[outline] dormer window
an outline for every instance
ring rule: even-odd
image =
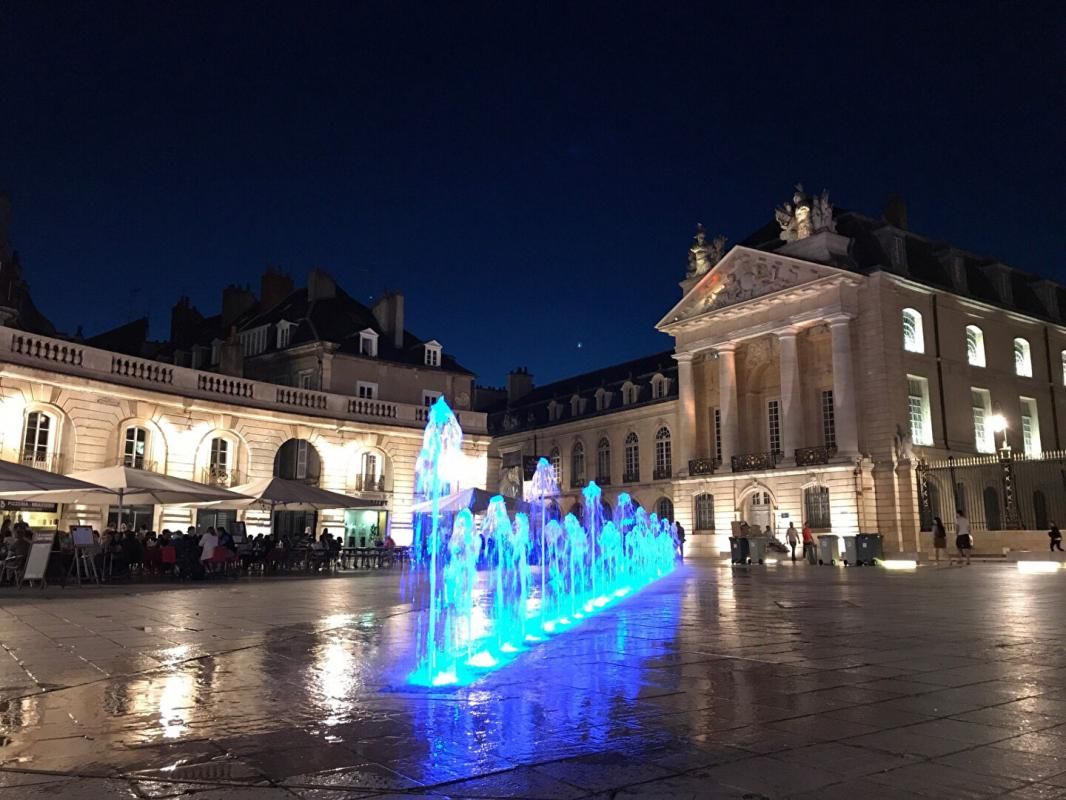
[[[268,342],[268,326],[265,325],[240,333],[240,342],[242,355],[246,357],[260,354],[266,350]]]
[[[371,329],[365,329],[359,333],[359,353],[364,356],[376,358],[378,354],[378,341],[379,337],[378,333]]]
[[[600,388],[596,393],[595,397],[596,403],[596,410],[601,411],[606,410],[610,405],[611,393],[602,388]]]
[[[549,421],[557,421],[561,418],[563,406],[555,400],[551,400],[548,405],[548,413]]]
[[[636,403],[639,395],[637,386],[628,380],[622,387],[622,400],[624,405]]]
[[[289,347],[291,340],[292,332],[296,325],[295,323],[286,320],[282,320],[277,323],[276,330],[276,348],[280,350]]]
[[[211,344],[211,349],[210,362],[212,366],[218,365],[220,363],[221,355],[222,341],[219,339],[214,339]]]
[[[571,416],[577,416],[583,412],[584,402],[580,396],[575,395],[570,399],[571,411]]]
[[[442,347],[439,342],[431,341],[424,344],[424,362],[426,366],[435,367],[440,367],[442,351]]]
[[[661,399],[667,396],[669,389],[669,379],[660,374],[656,374],[651,380],[652,396],[653,399]]]

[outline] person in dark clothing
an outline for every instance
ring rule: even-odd
[[[684,558],[685,530],[683,526],[680,522],[675,521],[677,542],[677,550],[679,559],[683,561]]]
[[[1050,551],[1054,552],[1056,550],[1063,552],[1062,541],[1062,534],[1056,523],[1052,521],[1050,529],[1048,533],[1050,541]]]

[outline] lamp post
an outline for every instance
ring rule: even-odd
[[[989,421],[994,433],[1002,432],[1003,436],[1002,442],[999,452],[1003,486],[1005,511],[1004,528],[1011,530],[1019,529],[1022,527],[1016,503],[1013,459],[1010,446],[1007,439],[1007,425],[1005,417],[998,413],[991,416]]]

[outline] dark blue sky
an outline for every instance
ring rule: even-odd
[[[0,186],[14,201],[13,236],[38,303],[62,329],[95,332],[149,312],[155,337],[166,335],[171,304],[183,293],[213,313],[225,282],[256,284],[265,265],[280,264],[302,283],[308,267],[322,266],[362,300],[394,286],[407,295],[408,326],[420,336],[438,338],[486,383],[500,383],[509,367],[527,364],[539,383],[670,346],[652,327],[676,300],[695,221],[736,241],[768,220],[797,180],[813,190],[828,188],[837,204],[877,216],[892,191],[908,200],[913,229],[1066,281],[1066,16],[1052,3],[813,3],[761,4],[663,3],[153,2],[109,4],[9,0],[0,13]]]

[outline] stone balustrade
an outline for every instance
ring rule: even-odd
[[[0,328],[0,368],[4,362],[181,396],[340,420],[363,421],[407,427],[424,427],[427,409],[421,405],[368,399],[283,386],[141,359],[48,337]],[[483,412],[461,411],[460,422],[468,433],[487,434],[487,418]]]

